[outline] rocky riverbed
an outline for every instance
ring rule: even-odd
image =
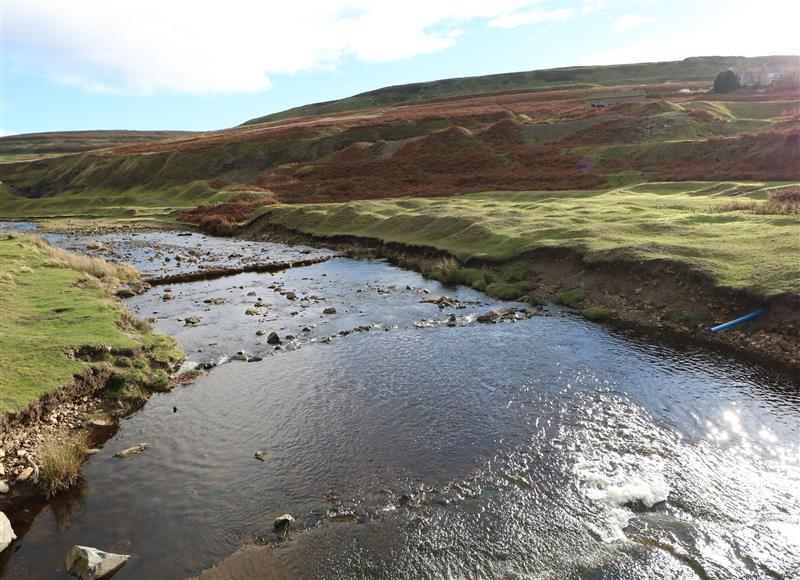
[[[0,573],[17,579],[64,576],[66,554],[77,544],[130,556],[115,578],[253,577],[518,577],[537,573],[558,577],[791,577],[799,568],[800,490],[800,385],[794,375],[694,343],[590,322],[566,308],[499,301],[464,286],[447,286],[379,260],[336,257],[312,266],[155,287],[126,301],[139,317],[151,318],[156,329],[176,337],[188,357],[183,370],[207,369],[192,382],[153,397],[140,411],[125,417],[85,465],[79,485],[51,500],[10,505],[7,511],[18,537],[0,556]],[[171,257],[190,236],[159,232],[121,235],[130,241],[99,240],[119,256],[166,273],[175,260],[154,259],[148,244],[175,244]],[[196,242],[226,256],[238,253],[275,261],[325,253],[302,247],[197,237]],[[88,411],[81,406],[63,417],[66,425],[83,425]],[[98,240],[70,236],[53,242],[85,248]],[[143,452],[117,457],[146,442]]]

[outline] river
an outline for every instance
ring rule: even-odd
[[[50,502],[26,507],[31,524],[1,571],[7,578],[65,578],[64,555],[77,543],[134,556],[114,578],[181,578],[194,576],[249,544],[265,544],[264,548],[244,550],[227,562],[230,575],[288,578],[800,578],[800,381],[796,376],[683,341],[595,324],[551,304],[534,317],[485,325],[476,321],[477,314],[508,305],[466,287],[447,287],[379,260],[335,257],[326,262],[271,274],[248,274],[171,286],[170,301],[159,286],[126,302],[138,316],[153,318],[155,328],[175,337],[188,356],[185,368],[205,363],[217,365],[192,383],[152,397],[142,409],[123,420],[114,436],[85,464],[80,486]],[[215,261],[282,260],[329,254],[323,250],[163,232],[98,236],[105,249],[153,274],[191,269],[187,251],[209,252]],[[59,235],[49,239],[67,248],[84,248],[96,239]],[[289,534],[275,534],[272,520],[285,512],[297,518]],[[122,460],[112,454],[143,441],[150,445],[144,453]],[[456,306],[442,308],[422,301],[433,293],[454,298]],[[282,337],[276,349],[259,330]],[[257,362],[230,360],[240,351]],[[201,318],[195,326],[185,324],[187,315]]]

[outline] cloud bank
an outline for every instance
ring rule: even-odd
[[[170,93],[210,94],[263,91],[270,87],[270,75],[334,68],[346,57],[366,62],[392,61],[432,53],[452,46],[461,32],[458,25],[478,19],[503,27],[562,21],[572,16],[572,9],[543,10],[529,0],[451,0],[390,2],[363,0],[318,0],[284,3],[237,0],[188,2],[141,0],[75,0],[70,2],[53,1],[4,3],[5,58],[21,63],[27,68],[43,70],[57,82],[93,92],[137,94]]]

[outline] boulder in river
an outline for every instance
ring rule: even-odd
[[[336,314],[336,308],[332,307],[328,307],[323,310],[323,314]]]
[[[126,458],[132,455],[140,453],[147,449],[150,446],[146,443],[141,443],[134,446],[125,449],[115,454],[114,457],[122,458]]]
[[[292,522],[294,521],[294,517],[289,514],[284,514],[277,517],[274,522],[274,528],[277,530],[282,530],[287,528],[291,526]]]
[[[185,326],[196,326],[200,323],[201,317],[197,316],[189,316],[184,319],[184,322]]]
[[[269,335],[267,339],[267,343],[275,345],[276,344],[280,344],[281,342],[279,335],[275,332],[274,331],[269,334]]]
[[[124,565],[130,559],[130,555],[123,555],[106,552],[90,547],[75,545],[68,553],[66,557],[66,563],[67,571],[83,580],[92,580],[107,577]]]
[[[8,518],[4,513],[0,511],[0,552],[4,551],[17,537],[13,530]]]

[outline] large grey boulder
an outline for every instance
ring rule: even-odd
[[[110,553],[99,550],[95,548],[75,545],[67,555],[66,560],[67,571],[83,580],[91,580],[103,578],[112,574],[126,563],[130,556]]]
[[[0,510],[0,552],[4,551],[11,543],[17,537],[13,530],[8,517]]]

